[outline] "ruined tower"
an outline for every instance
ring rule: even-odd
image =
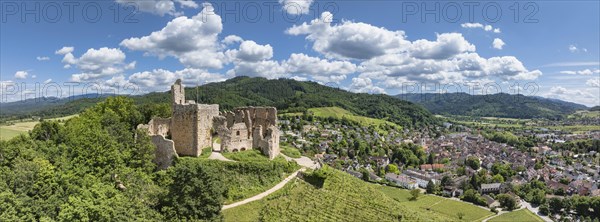
[[[176,151],[179,155],[190,156],[199,156],[203,148],[212,147],[212,137],[211,133],[213,118],[219,115],[219,106],[216,104],[197,104],[193,101],[185,101],[185,95],[184,88],[181,83],[181,80],[177,80],[171,88],[173,100],[171,127],[171,135],[174,142]]]
[[[245,107],[237,108],[230,112],[226,112],[220,115],[218,104],[196,104],[194,100],[185,101],[185,90],[179,78],[171,87],[172,101],[172,115],[171,119],[161,118],[154,118],[147,124],[140,124],[137,129],[145,129],[151,137],[153,143],[157,146],[155,162],[162,170],[171,165],[175,156],[200,156],[203,148],[213,147],[212,139],[213,133],[217,133],[221,139],[221,151],[234,152],[252,149],[258,149],[272,160],[280,154],[279,143],[280,132],[277,126],[277,110],[273,107]]]
[[[184,88],[181,82],[181,79],[178,79],[171,87],[171,92],[173,104],[184,104],[185,102],[185,93]]]

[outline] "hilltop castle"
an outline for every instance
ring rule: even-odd
[[[280,131],[277,127],[277,110],[273,107],[241,107],[229,112],[219,113],[219,104],[197,104],[192,100],[185,101],[185,90],[179,78],[171,87],[172,99],[172,118],[154,118],[147,124],[139,124],[137,129],[145,129],[151,137],[152,141],[157,147],[155,161],[161,170],[171,165],[174,156],[200,156],[203,148],[210,147],[215,151],[237,152],[252,149],[259,149],[272,160],[280,153],[279,142]],[[214,142],[215,137],[220,138],[220,144]]]

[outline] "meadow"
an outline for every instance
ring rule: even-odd
[[[40,121],[36,120],[28,119],[29,120],[14,121],[4,124],[0,125],[0,140],[8,140],[21,134],[26,133],[34,128]],[[67,116],[58,118],[48,119],[46,120],[53,121],[65,121],[78,115],[71,115]]]
[[[543,220],[539,217],[528,210],[526,209],[520,209],[522,210],[518,210],[500,215],[489,220],[489,222],[506,222],[510,221],[529,222],[543,222]]]
[[[422,195],[415,201],[408,200],[411,196],[408,190],[384,186],[380,186],[379,190],[396,201],[402,206],[409,209],[431,211],[454,219],[459,221],[458,214],[461,211],[464,215],[462,219],[464,221],[480,221],[495,214],[490,211],[472,204],[468,203],[432,195]]]

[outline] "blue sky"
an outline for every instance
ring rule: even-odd
[[[94,92],[143,93],[154,91],[166,91],[175,79],[183,78],[186,85],[198,85],[227,79],[242,75],[317,81],[323,84],[334,84],[351,91],[358,92],[395,94],[414,91],[415,83],[423,88],[422,92],[458,91],[476,94],[501,92],[541,96],[575,102],[591,106],[600,104],[600,3],[596,1],[564,1],[530,2],[513,1],[483,2],[471,6],[469,2],[433,1],[307,1],[303,0],[198,2],[177,0],[169,1],[148,0],[142,1],[119,0],[79,2],[75,5],[62,1],[1,1],[0,77],[3,102],[35,97],[77,94]]]

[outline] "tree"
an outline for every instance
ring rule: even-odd
[[[168,188],[168,193],[162,201],[161,206],[161,210],[168,219],[175,220],[213,220],[219,218],[222,205],[222,198],[225,192],[224,186],[217,176],[218,172],[209,172],[208,168],[201,165],[201,162],[196,159],[184,159],[177,162],[175,166],[169,169],[169,173],[172,183]]]
[[[36,124],[30,133],[30,137],[37,140],[47,141],[51,140],[55,142],[55,143],[59,143],[62,142],[63,138],[63,134],[62,130],[64,130],[64,127],[62,125],[55,121],[42,121],[38,124]]]
[[[397,165],[393,164],[388,164],[387,167],[387,172],[398,174],[400,173],[399,169],[398,169]]]
[[[414,189],[410,191],[411,196],[410,200],[412,201],[416,201],[420,195],[421,193],[422,192],[418,189]]]
[[[465,165],[470,167],[474,170],[476,170],[480,168],[480,162],[478,158],[473,156],[469,156],[465,161]]]
[[[426,187],[426,192],[429,194],[434,194],[438,191],[437,186],[433,181],[429,181]]]
[[[544,215],[549,215],[550,213],[549,207],[548,204],[544,204],[540,206],[539,209],[540,213]]]
[[[503,183],[504,181],[504,177],[502,175],[498,174],[494,175],[492,178],[492,182],[497,183]]]
[[[548,204],[549,208],[552,213],[557,214],[562,210],[563,206],[563,202],[561,199],[554,197],[549,199],[548,200]]]
[[[515,198],[510,195],[506,194],[500,194],[496,196],[496,199],[500,202],[500,206],[504,209],[510,211],[514,210],[517,207],[517,203]]]
[[[457,216],[459,219],[460,220],[462,220],[465,215],[463,212],[459,212],[458,211]]]
[[[428,158],[428,164],[433,164],[434,162],[434,154],[433,153],[429,153]]]
[[[441,180],[441,186],[443,187],[448,186],[452,186],[454,182],[451,178],[450,176],[446,175],[444,175]]]

